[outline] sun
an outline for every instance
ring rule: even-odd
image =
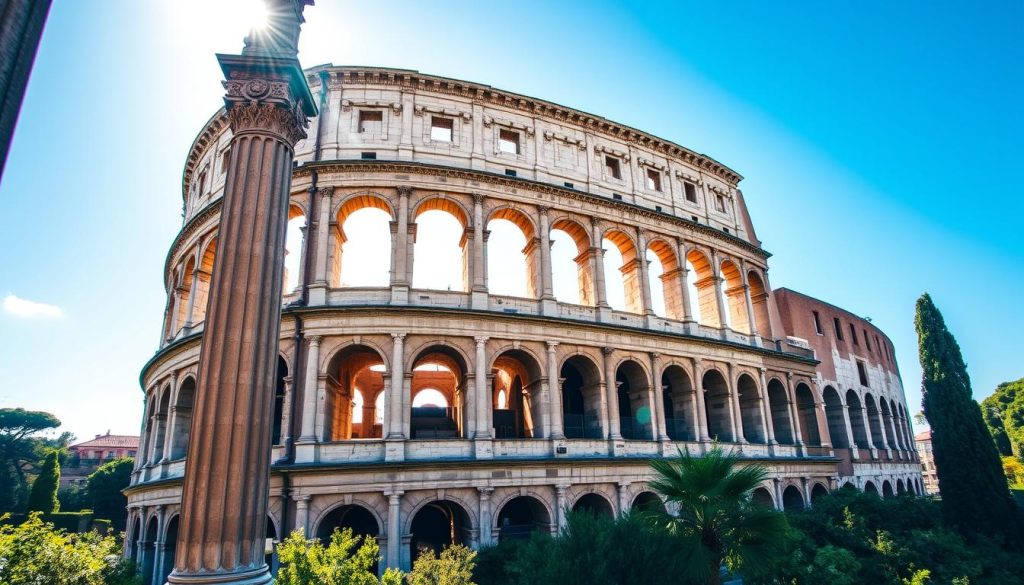
[[[261,30],[267,27],[268,21],[267,9],[265,0],[245,0],[244,13],[249,24],[250,29],[255,30]]]

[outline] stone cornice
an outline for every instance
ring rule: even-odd
[[[310,85],[319,83],[318,73],[326,71],[330,76],[328,83],[334,86],[349,84],[366,84],[394,86],[420,93],[435,93],[469,98],[476,102],[515,109],[527,115],[542,115],[564,124],[570,124],[586,131],[599,133],[611,138],[650,149],[669,157],[673,157],[715,176],[735,187],[743,178],[740,174],[712,158],[643,131],[588,113],[551,102],[498,89],[488,85],[425,74],[412,70],[359,66],[327,67],[314,67],[306,71]]]
[[[228,125],[228,119],[225,108],[222,107],[210,118],[196,137],[189,149],[182,177],[182,193],[183,201],[187,201],[192,178],[197,166],[210,143],[218,137]]]

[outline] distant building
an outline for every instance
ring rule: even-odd
[[[75,444],[69,447],[69,457],[61,471],[61,487],[77,484],[84,484],[89,475],[104,463],[118,458],[127,457],[135,458],[139,444],[139,437],[132,435],[112,435],[109,431],[104,435],[97,434],[94,439]]]
[[[931,431],[927,430],[915,435],[915,443],[920,459],[924,489],[927,495],[935,495],[939,493],[939,488],[937,475],[932,448]]]

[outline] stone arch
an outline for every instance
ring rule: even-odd
[[[283,444],[284,437],[282,432],[285,428],[285,423],[284,419],[286,395],[287,393],[286,388],[289,378],[289,371],[286,359],[279,354],[275,376],[272,429],[271,438],[273,446]]]
[[[799,487],[792,485],[788,485],[783,491],[783,509],[788,512],[804,510],[805,506],[804,496]]]
[[[172,430],[170,460],[177,460],[185,457],[191,432],[192,414],[194,406],[196,383],[195,378],[189,374],[179,384],[173,407],[174,415],[174,427]]]
[[[494,515],[495,521],[494,530],[499,540],[518,539],[527,538],[534,531],[549,532],[552,524],[552,513],[548,506],[543,499],[531,494],[522,494],[517,491],[495,508],[498,512]]]
[[[690,376],[686,369],[677,364],[670,364],[663,369],[661,380],[662,399],[665,418],[666,431],[670,439],[677,441],[693,441],[697,439],[697,431],[698,425],[694,417],[696,410],[696,397]]]
[[[168,454],[164,452],[165,436],[168,431],[172,393],[170,383],[166,383],[160,392],[156,412],[154,417],[155,421],[152,445],[152,455],[151,463],[155,464],[167,458]]]
[[[621,435],[624,439],[653,440],[653,411],[649,400],[650,384],[647,369],[635,360],[626,358],[617,366],[615,383]]]
[[[494,373],[491,392],[493,428],[497,439],[518,438],[543,438],[549,435],[549,423],[546,419],[547,405],[542,395],[542,386],[543,370],[535,354],[522,347],[512,347],[496,351],[490,371]]]
[[[471,417],[466,408],[466,395],[469,390],[467,382],[469,370],[469,361],[459,348],[446,344],[435,344],[420,347],[413,355],[411,371],[412,375],[410,394],[410,436],[414,439],[466,438],[468,432],[467,425]],[[446,398],[447,406],[415,407],[416,395],[427,389],[436,390]],[[484,368],[477,367],[476,375],[484,375]]]
[[[586,492],[581,494],[576,498],[571,507],[572,511],[578,513],[589,513],[598,516],[603,516],[612,519],[615,515],[615,509],[612,503],[604,496],[596,492]]]
[[[188,257],[185,261],[182,269],[177,278],[178,282],[178,305],[177,309],[178,313],[176,320],[176,329],[180,330],[190,324],[192,315],[188,311],[191,305],[194,309],[194,303],[190,305],[190,296],[193,291],[193,284],[196,268],[196,259],[194,253],[190,253]]]
[[[861,401],[856,391],[852,389],[847,391],[846,398],[848,413],[855,445],[859,448],[864,449],[869,448],[867,430],[865,427]]]
[[[815,482],[811,488],[811,499],[812,503],[816,501],[819,498],[828,494],[828,490],[827,486],[820,482]]]
[[[892,419],[892,426],[895,430],[896,437],[898,441],[899,448],[905,451],[911,451],[910,438],[905,434],[902,422],[897,407],[897,403],[893,398],[888,401],[889,407],[889,412]]]
[[[139,564],[140,546],[139,541],[143,539],[142,530],[142,516],[140,511],[136,510],[132,515],[126,530],[124,547],[127,553],[127,558]]]
[[[143,581],[146,585],[154,585],[153,578],[154,569],[157,559],[157,554],[156,543],[158,536],[159,523],[156,514],[151,514],[146,522],[146,530],[142,546],[142,555],[141,570]]]
[[[338,360],[338,356],[354,347],[364,347],[374,351],[383,364],[386,372],[390,373],[392,369],[391,359],[392,347],[386,347],[375,339],[362,336],[356,338],[348,338],[340,340],[336,338],[326,337],[322,339],[319,354],[318,375],[324,375],[330,373],[330,365]],[[287,366],[291,371],[291,365],[288,361],[287,355],[282,354],[281,358],[285,360]],[[406,366],[406,372],[411,366],[411,361]]]
[[[413,214],[416,232],[414,247],[414,257],[424,258],[433,253],[432,262],[427,270],[423,262],[413,262],[413,287],[417,288],[457,290],[461,292],[467,292],[471,277],[469,273],[470,259],[473,253],[469,243],[470,229],[469,214],[460,202],[448,196],[438,194],[425,197],[415,206]],[[458,231],[452,229],[454,225],[447,226],[439,225],[426,229],[421,218],[424,213],[436,212],[452,217],[459,226]],[[430,246],[438,246],[437,251]],[[458,286],[452,286],[458,280]]]
[[[552,243],[552,275],[555,297],[562,302],[575,302],[580,305],[591,306],[596,305],[595,298],[593,270],[594,255],[588,230],[573,218],[561,217],[552,221],[549,236]],[[573,270],[576,275],[576,294],[573,296],[571,289],[559,287],[562,280],[559,276],[560,271],[565,269]],[[574,247],[572,250],[562,251],[571,242]]]
[[[193,324],[204,322],[208,306],[212,272],[217,252],[217,236],[215,232],[202,248],[199,256],[200,260],[198,266],[196,288],[196,297],[193,303],[193,309],[192,320]]]
[[[788,393],[783,382],[776,377],[772,377],[768,382],[767,392],[769,407],[775,439],[779,444],[790,445],[795,444],[795,437],[791,415]]]
[[[382,534],[385,524],[379,514],[373,507],[361,502],[346,503],[342,501],[324,510],[316,520],[310,532],[322,541],[328,540],[334,529],[350,528],[356,536],[370,536],[376,538]]]
[[[731,394],[726,377],[718,370],[712,367],[706,370],[702,377],[702,387],[705,394],[705,414],[708,427],[708,434],[711,439],[715,440],[733,442],[737,440],[734,431],[734,424],[731,401]]]
[[[180,518],[179,514],[176,513],[165,521],[163,540],[164,546],[160,571],[160,584],[166,583],[168,578],[174,567],[179,530]]]
[[[758,333],[762,337],[769,339],[774,339],[770,316],[769,301],[770,294],[764,280],[758,272],[753,270],[748,270],[747,274],[747,278],[755,322],[752,326]]]
[[[761,486],[753,490],[751,496],[751,500],[754,504],[769,508],[776,508],[776,503],[771,491],[765,487]]]
[[[659,270],[649,270],[649,286],[652,291],[661,291],[663,306],[659,307],[657,302],[650,309],[658,315],[677,320],[683,320],[685,316],[685,311],[683,306],[681,272],[675,247],[662,237],[656,236],[648,241],[644,259],[650,267],[656,261],[660,266]]]
[[[863,492],[867,494],[872,494],[879,497],[879,492],[874,482],[870,480],[865,480],[863,488]]]
[[[726,307],[726,323],[731,329],[746,334],[751,334],[751,325],[746,308],[746,290],[744,286],[742,273],[738,265],[730,259],[726,258],[720,261],[720,273],[724,283],[722,291]]]
[[[540,298],[541,278],[540,239],[533,221],[526,213],[513,206],[501,206],[491,211],[486,220],[485,227],[490,238],[488,246],[488,274],[492,276],[488,286],[491,293],[495,294],[534,298]],[[520,282],[510,282],[507,289],[499,288],[501,283],[492,275],[504,274],[513,269],[517,262],[522,269]],[[516,254],[514,250],[505,250],[495,246],[505,240],[519,235],[523,237],[521,250]],[[518,232],[513,236],[510,232]]]
[[[335,222],[331,231],[331,264],[328,277],[334,287],[362,286],[383,287],[388,285],[395,267],[394,262],[393,238],[390,227],[396,220],[396,215],[390,201],[382,194],[370,191],[360,191],[346,196],[333,207],[332,214]],[[346,257],[364,258],[371,254],[374,262],[366,263],[376,268],[359,275],[346,264]],[[359,229],[347,230],[346,226],[351,222],[359,222]],[[377,233],[376,239],[368,233],[368,226]]]
[[[880,413],[875,399],[871,393],[865,393],[864,398],[864,404],[867,415],[871,441],[876,447],[881,448],[885,445],[885,441]]]
[[[724,324],[723,317],[720,313],[716,286],[718,275],[709,258],[705,253],[695,248],[690,248],[686,255],[686,264],[690,274],[689,282],[692,314],[702,326],[721,328]]]
[[[604,403],[601,380],[601,370],[587,354],[575,354],[566,358],[562,363],[560,370],[562,401],[563,428],[566,438],[588,438],[595,439],[603,437],[604,429],[602,422]]]
[[[383,428],[375,423],[378,417],[375,408],[377,395],[386,391],[386,379],[387,365],[383,353],[373,346],[361,342],[343,344],[330,354],[325,367],[326,388],[323,410],[325,414],[324,433],[326,440],[333,441],[378,437],[382,436]],[[357,400],[357,391],[361,400]],[[355,412],[358,406],[361,412]]]
[[[817,417],[818,412],[813,391],[809,385],[803,382],[797,382],[794,391],[796,402],[797,419],[800,425],[801,435],[804,443],[810,446],[821,446],[822,442],[819,430]]]
[[[611,291],[615,290],[615,286],[621,286],[623,293],[623,302],[619,307],[613,304],[613,308],[637,314],[643,313],[644,308],[643,303],[639,252],[634,238],[621,229],[613,227],[605,230],[602,239],[602,249],[605,241],[610,242],[622,259],[622,266],[609,265],[613,257],[609,257],[606,252],[602,260],[605,261],[605,274],[606,296],[611,304],[612,298]],[[616,271],[622,276],[614,276]]]
[[[883,498],[888,499],[893,498],[895,494],[893,489],[892,484],[888,479],[882,480],[882,494]]]
[[[630,506],[630,511],[655,512],[660,512],[665,513],[666,509],[664,501],[655,493],[651,491],[642,491],[634,497]]]
[[[906,487],[902,478],[898,478],[896,481],[896,495],[905,495],[907,492]]]
[[[736,382],[744,438],[749,442],[763,444],[767,442],[766,434],[762,420],[761,398],[757,383],[749,373],[741,373]]]
[[[850,444],[846,426],[846,421],[844,413],[845,408],[839,395],[836,389],[830,385],[826,385],[822,393],[825,407],[827,424],[832,445],[837,448],[850,448]]]
[[[889,447],[894,450],[898,450],[902,448],[901,444],[900,435],[896,430],[893,417],[887,401],[883,396],[878,396],[878,402],[880,421],[883,428],[888,439]]]
[[[302,275],[304,271],[303,260],[305,253],[306,230],[309,224],[306,212],[300,204],[290,203],[288,211],[288,219],[285,238],[285,252],[282,293],[288,296],[301,285]]]
[[[410,512],[406,534],[411,535],[409,559],[414,560],[429,549],[439,556],[443,548],[457,544],[469,545],[473,540],[472,535],[475,528],[472,516],[465,506],[446,496],[444,499],[436,499],[423,502]]]

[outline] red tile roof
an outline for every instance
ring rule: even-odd
[[[108,434],[104,435],[99,435],[94,439],[74,444],[69,448],[122,448],[137,449],[139,445],[139,437],[130,435],[115,435]]]
[[[914,438],[915,441],[927,441],[931,440],[931,434],[930,430],[926,430],[916,434]]]

